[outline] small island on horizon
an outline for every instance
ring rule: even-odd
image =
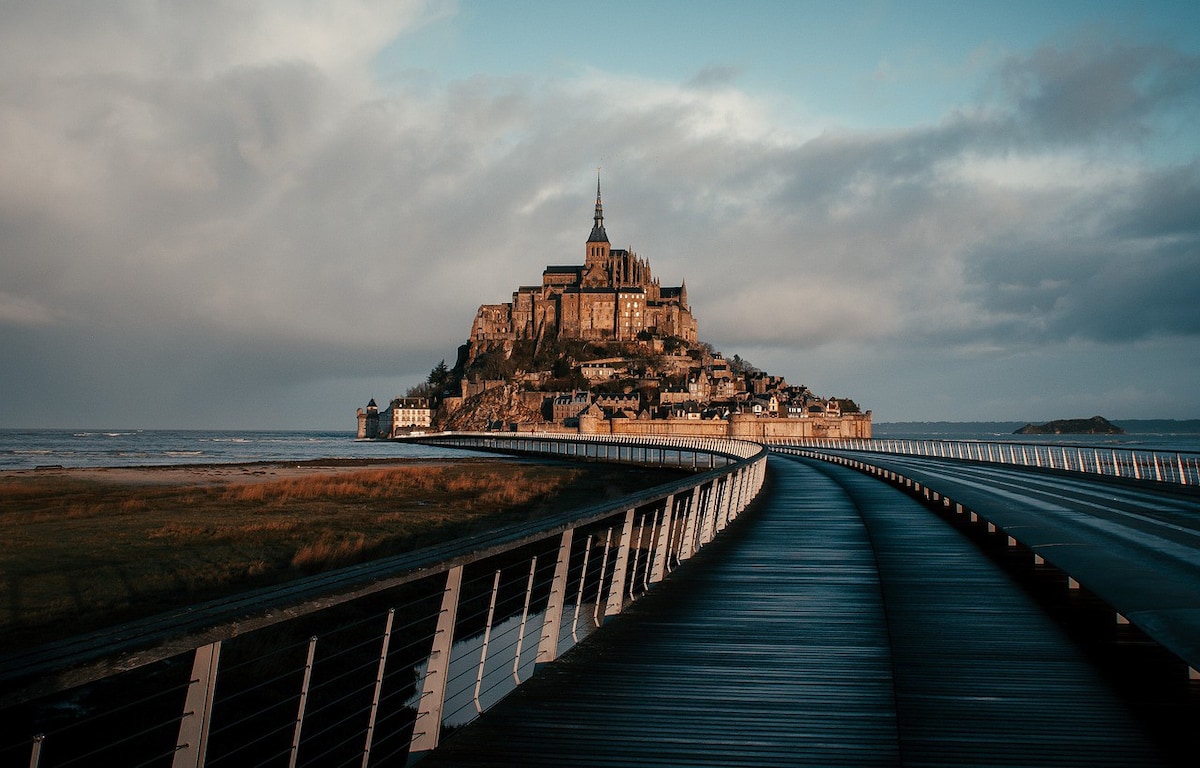
[[[1013,434],[1029,435],[1042,434],[1111,434],[1115,435],[1126,434],[1124,429],[1097,415],[1087,419],[1076,419],[1056,420],[1037,425],[1030,423],[1015,430]]]

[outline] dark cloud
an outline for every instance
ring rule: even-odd
[[[1200,59],[1168,48],[1134,45],[1115,40],[1084,39],[1068,47],[1043,46],[1027,56],[1013,56],[998,71],[999,86],[1019,117],[1020,123],[1035,141],[1074,142],[1098,138],[1110,140],[1146,140],[1153,134],[1152,117],[1180,101],[1195,100],[1200,89]]]
[[[965,256],[966,294],[981,312],[997,317],[997,326],[1024,340],[1052,341],[1077,338],[1107,343],[1127,342],[1159,336],[1200,337],[1200,313],[1196,313],[1196,296],[1200,294],[1200,275],[1194,267],[1200,262],[1200,198],[1196,163],[1175,169],[1148,171],[1120,184],[1074,192],[1057,201],[1056,213],[1038,227],[1011,231],[989,242],[982,242]]]
[[[1127,190],[1122,190],[1109,205],[1111,216],[1106,218],[1110,236],[1121,239],[1140,239],[1177,238],[1190,243],[1196,257],[1200,255],[1195,249],[1200,238],[1200,163],[1195,161],[1179,167],[1150,170],[1140,175]]]
[[[687,86],[693,88],[702,88],[723,87],[733,85],[741,74],[741,68],[729,65],[711,65],[703,68],[687,81]]]

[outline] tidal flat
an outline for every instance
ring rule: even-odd
[[[43,468],[0,473],[0,651],[9,651],[193,603],[426,546],[511,523],[531,520],[660,484],[679,476],[679,472],[605,465],[537,463],[515,459],[484,458],[461,460],[320,460],[303,462],[81,469]]]

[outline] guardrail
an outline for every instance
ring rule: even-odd
[[[1012,442],[886,439],[803,439],[770,441],[771,446],[857,451],[940,458],[1034,467],[1194,486],[1200,484],[1200,455],[1191,453],[1108,447]]]
[[[1035,569],[1055,569],[1061,576],[1060,582],[1070,592],[1080,591],[1086,578],[1068,564],[1047,555],[1047,551],[1062,551],[1057,543],[1047,548],[1026,542],[1025,538],[1033,528],[1027,525],[1007,526],[993,515],[977,510],[906,474],[872,462],[868,455],[848,455],[845,448],[835,448],[827,442],[818,447],[778,446],[773,449],[778,452],[841,465],[880,479],[923,501],[925,505],[947,519],[956,520],[985,536],[985,540],[1014,553],[1022,548],[1027,554],[1027,563]],[[1190,642],[1182,644],[1178,640],[1187,634],[1167,629],[1168,622],[1151,620],[1138,628],[1149,638],[1178,659],[1184,666],[1188,681],[1200,681],[1200,662],[1195,654],[1195,645]],[[1113,607],[1111,596],[1102,589],[1093,595],[1109,607],[1118,625],[1131,625],[1131,618]],[[1161,604],[1152,610],[1179,611],[1178,608],[1162,608]]]
[[[0,659],[0,766],[235,766],[266,763],[296,765],[408,765],[436,746],[444,730],[470,720],[669,574],[736,518],[762,486],[767,450],[761,446],[736,441],[600,440],[560,435],[429,435],[422,441],[467,448],[593,460],[653,463],[696,468],[695,474],[655,488],[550,518],[197,606]]]
[[[714,468],[757,455],[763,448],[757,443],[719,438],[674,438],[662,436],[607,436],[541,432],[535,433],[461,432],[446,432],[406,439],[402,441],[450,447],[475,449],[496,452],[536,454],[551,457],[671,466],[694,469]]]

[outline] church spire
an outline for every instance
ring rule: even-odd
[[[600,169],[597,167],[597,192],[594,217],[594,225],[588,240],[589,243],[596,242],[601,242],[608,243],[609,241],[604,228],[603,219],[603,212],[600,188]]]

